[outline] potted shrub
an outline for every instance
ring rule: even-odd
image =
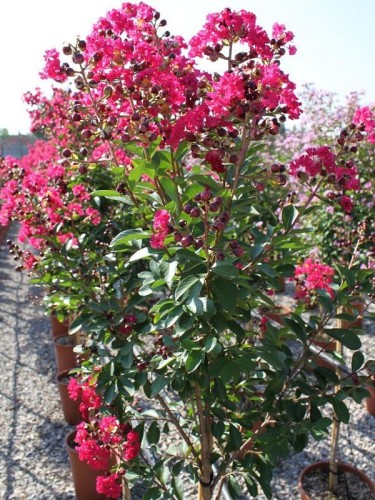
[[[362,344],[355,330],[331,327],[333,320],[354,289],[371,293],[370,266],[364,270],[356,259],[348,274],[342,268],[334,286],[317,294],[321,310],[319,316],[306,319],[298,306],[281,325],[254,323],[252,313],[274,303],[267,293],[285,278],[293,275],[306,243],[302,223],[329,187],[344,197],[331,200],[333,210],[349,205],[351,192],[358,187],[354,145],[372,134],[366,130],[372,118],[349,124],[350,131],[336,148],[310,148],[287,166],[277,163],[267,170],[259,157],[268,137],[277,135],[286,119],[297,119],[301,111],[293,83],[280,67],[284,54],[295,52],[292,33],[276,22],[270,36],[257,23],[254,13],[229,9],[210,15],[204,27],[187,45],[180,36],[172,36],[159,12],[144,4],[126,3],[99,20],[86,38],[64,45],[61,56],[55,49],[47,51],[43,77],[74,84],[76,90],[64,100],[74,132],[71,147],[59,146],[68,179],[64,201],[72,200],[76,171],[90,173],[91,200],[83,200],[107,211],[110,234],[104,237],[85,216],[69,217],[72,233],[60,248],[50,233],[52,244],[32,268],[41,284],[55,285],[56,301],[61,299],[64,286],[76,316],[69,331],[85,330],[89,338],[82,348],[90,356],[81,366],[82,381],[93,381],[99,401],[94,419],[82,427],[82,443],[100,435],[102,419],[112,424],[104,430],[109,447],[102,449],[103,437],[91,444],[108,458],[108,451],[118,438],[122,450],[109,472],[106,494],[118,495],[120,474],[123,498],[130,498],[130,490],[141,480],[150,499],[183,497],[182,475],[191,482],[198,499],[220,498],[225,482],[233,498],[241,494],[238,478],[253,497],[260,486],[269,498],[273,466],[292,449],[297,452],[305,448],[309,434],[318,438],[333,422],[321,412],[326,405],[343,408],[345,397],[364,398],[351,377],[346,378],[339,393],[331,394],[338,380],[320,368],[311,371],[311,342],[322,333],[341,342],[347,349],[358,351]],[[273,214],[258,201],[265,185],[281,196],[278,212]],[[195,60],[203,57],[226,62],[227,70],[220,74],[199,70]],[[301,199],[284,195],[289,175],[300,181],[307,196]],[[126,459],[129,426],[138,437],[133,444],[140,453]],[[166,449],[171,427],[179,437]],[[262,395],[258,405],[248,405],[261,391]],[[355,370],[361,377],[362,363]]]

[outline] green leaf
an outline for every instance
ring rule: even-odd
[[[353,354],[351,363],[352,371],[354,372],[358,371],[362,366],[364,364],[365,360],[363,353],[361,351],[357,351]]]
[[[232,476],[230,476],[227,484],[229,492],[233,500],[239,499],[242,495],[242,490],[237,480]]]
[[[126,370],[128,370],[132,366],[134,358],[133,351],[129,351],[124,355],[121,356],[120,360],[122,367]]]
[[[122,194],[115,190],[96,190],[91,193],[91,196],[108,196],[117,197],[122,196],[120,195]]]
[[[295,453],[300,453],[308,444],[308,435],[304,433],[303,434],[301,433],[302,434],[297,434],[293,443],[293,449]]]
[[[114,400],[118,394],[117,380],[116,379],[111,381],[109,385],[107,387],[104,393],[104,400],[107,404],[111,404]]]
[[[346,281],[350,289],[354,288],[356,280],[355,277],[355,273],[351,270],[344,266],[339,265],[337,264],[336,266],[338,270],[341,275]]]
[[[161,392],[162,389],[168,385],[169,381],[170,380],[163,375],[158,375],[152,383],[151,386],[151,397],[154,397]]]
[[[342,422],[346,424],[350,421],[350,417],[349,411],[346,405],[341,401],[336,398],[334,398],[332,402],[333,407],[338,418],[340,422]]]
[[[306,340],[306,334],[304,329],[300,324],[293,320],[289,318],[284,318],[284,324],[285,324],[296,334],[299,339],[303,342]]]
[[[214,349],[218,342],[216,337],[211,337],[206,340],[204,347],[205,352],[208,353],[209,353],[214,350]]]
[[[217,274],[217,275],[231,279],[232,279],[238,276],[239,272],[235,265],[226,261],[220,261],[220,260],[215,262],[211,269],[213,273]]]
[[[290,205],[285,206],[282,211],[282,220],[285,230],[288,231],[293,225],[299,214],[299,213],[295,206],[290,204]]]
[[[176,186],[172,179],[168,177],[161,177],[159,180],[162,187],[164,191],[171,200],[177,203],[179,199]]]
[[[325,431],[332,423],[332,419],[331,419],[327,417],[322,417],[312,423],[311,428],[312,429],[315,431]]]
[[[222,309],[229,312],[234,312],[236,307],[237,295],[238,290],[237,286],[233,283],[229,281],[219,278],[212,281],[211,286],[214,300],[220,307]]]
[[[256,481],[248,474],[246,474],[243,476],[248,490],[251,496],[256,497],[258,492],[257,484]]]
[[[127,378],[125,377],[121,377],[120,376],[119,381],[123,387],[129,395],[129,396],[133,396],[135,392],[135,387],[133,382]]]
[[[212,301],[206,297],[193,297],[190,301],[186,303],[186,307],[194,314],[198,316],[202,316],[205,314],[212,317],[216,313],[216,309]]]
[[[256,268],[258,270],[263,274],[269,277],[273,278],[277,276],[277,272],[268,264],[261,263],[263,264],[259,264]]]
[[[354,332],[353,330],[344,329],[336,328],[332,328],[330,329],[325,329],[325,333],[326,333],[337,340],[339,340],[343,345],[349,349],[353,350],[357,350],[361,348],[361,342],[358,336]]]
[[[203,362],[205,358],[205,352],[200,350],[197,350],[190,352],[186,360],[186,364],[185,364],[187,372],[190,373],[194,372]]]
[[[241,446],[242,442],[242,436],[240,432],[237,427],[232,424],[230,424],[229,429],[229,440],[227,448],[227,451],[234,451],[238,450]]]
[[[269,351],[261,350],[260,348],[259,352],[260,356],[268,363],[275,368],[282,371],[286,357],[285,353],[279,351],[273,350],[275,351]]]
[[[145,239],[150,238],[150,231],[145,231],[141,229],[128,229],[118,234],[111,242],[109,246],[115,248],[118,246],[127,244],[134,240]]]
[[[183,500],[184,498],[185,489],[184,484],[181,479],[181,478],[176,475],[172,478],[171,482],[171,486],[172,486],[175,497],[178,500]]]
[[[153,421],[150,426],[146,434],[149,444],[156,444],[159,442],[160,436],[160,429],[158,423],[155,421]]]
[[[187,296],[189,291],[196,285],[199,285],[194,288],[194,297],[198,297],[202,288],[203,284],[203,280],[202,276],[198,275],[199,276],[189,276],[185,278],[181,281],[176,289],[175,294],[175,300],[179,300],[181,298],[183,301]]]
[[[151,487],[153,488],[148,488],[144,495],[142,496],[142,500],[162,500],[164,497],[164,492],[162,492],[159,488],[155,487]]]
[[[144,247],[137,251],[130,257],[128,261],[130,262],[134,262],[145,258],[151,257],[155,255],[158,255],[158,251],[148,247]]]

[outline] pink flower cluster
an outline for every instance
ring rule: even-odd
[[[119,464],[124,460],[128,462],[135,459],[139,455],[140,449],[140,441],[139,434],[135,431],[127,424],[121,424],[117,418],[113,416],[101,416],[97,413],[96,416],[88,422],[81,422],[77,427],[75,441],[77,445],[76,450],[81,461],[87,462],[90,467],[95,470],[107,470],[106,474],[98,477],[96,485],[98,493],[103,493],[112,498],[117,498],[121,493],[121,475],[125,473],[123,468],[119,469]],[[117,472],[111,473],[109,472],[116,463]]]
[[[82,400],[79,407],[83,418],[82,422],[77,425],[75,440],[77,452],[80,460],[87,462],[89,466],[95,470],[106,470],[105,474],[97,478],[96,486],[98,493],[102,493],[111,498],[118,498],[122,492],[121,477],[126,472],[120,465],[122,460],[128,462],[135,459],[139,455],[140,449],[140,435],[126,423],[121,423],[115,415],[102,415],[99,410],[106,405],[96,391],[96,383],[90,378],[84,381],[79,381],[75,376],[69,379],[68,388],[69,396],[74,400]],[[116,466],[116,472],[110,473],[114,466]]]
[[[168,145],[176,149],[183,140],[194,141],[197,132],[202,140],[202,144],[193,144],[202,159],[211,149],[210,138],[220,132],[224,144],[226,134],[234,138],[237,131],[234,123],[243,122],[251,116],[254,137],[270,133],[274,135],[280,131],[276,115],[284,120],[286,114],[292,119],[298,118],[302,108],[295,94],[295,86],[280,68],[280,58],[287,52],[295,54],[295,47],[289,44],[295,36],[282,25],[275,23],[271,37],[256,22],[256,15],[242,10],[236,12],[228,8],[219,13],[211,14],[202,30],[186,44],[180,36],[174,36],[165,30],[166,21],[151,7],[143,3],[137,5],[127,2],[118,9],[110,11],[96,23],[86,40],[75,47],[64,47],[64,54],[70,60],[61,64],[54,51],[48,51],[47,64],[43,74],[59,81],[61,72],[74,79],[77,90],[70,98],[74,123],[80,131],[84,140],[89,140],[98,147],[92,149],[92,155],[97,154],[102,158],[115,156],[117,163],[126,165],[126,173],[132,169],[128,158],[122,158],[120,152],[108,147],[108,143],[99,145],[105,123],[105,139],[119,143],[134,140],[147,145],[158,137],[162,138],[161,146]],[[221,75],[213,75],[197,68],[194,58],[207,56],[212,60],[227,59],[229,70]],[[225,148],[221,151],[222,161],[219,167],[214,163],[217,173],[223,173],[231,155]],[[84,66],[90,87],[90,96],[85,90],[85,79],[79,73]],[[92,100],[101,104],[96,109],[100,119],[93,120]],[[155,248],[159,248],[163,243],[160,235],[151,238]]]
[[[165,239],[170,231],[169,227],[170,221],[170,213],[166,210],[159,210],[154,214],[153,228],[155,232],[151,235],[150,244],[152,248],[157,249],[163,248]]]
[[[294,160],[290,164],[289,171],[292,176],[296,176],[305,181],[309,181],[318,177],[318,176],[339,192],[352,191],[358,191],[360,187],[358,172],[357,168],[352,160],[344,161],[338,161],[336,156],[330,148],[325,146],[307,148],[305,153]],[[327,196],[332,200],[336,199],[344,210],[345,212],[350,213],[352,209],[353,203],[349,196],[337,194],[331,191]]]
[[[80,381],[75,377],[70,377],[68,384],[68,389],[69,397],[75,401],[80,401],[79,408],[83,421],[88,421],[91,414],[95,413],[101,407],[103,403],[102,398],[97,394],[96,389],[96,383],[90,378],[84,381]]]
[[[296,293],[296,298],[305,300],[313,297],[317,290],[326,290],[333,299],[334,295],[334,291],[330,285],[333,281],[334,269],[327,265],[321,263],[317,260],[308,257],[303,263],[295,268],[294,277],[297,286]]]
[[[44,70],[40,74],[41,79],[48,79],[50,78],[58,82],[64,82],[67,80],[67,76],[62,70],[61,66],[62,66],[60,61],[59,54],[56,49],[51,49],[46,51],[44,57],[46,64]]]
[[[308,178],[319,176],[327,177],[328,181],[334,184],[338,184],[342,189],[349,190],[358,190],[359,186],[358,173],[357,169],[353,163],[341,165],[336,161],[336,156],[330,148],[326,146],[308,148],[304,154],[291,162],[289,169],[291,175],[301,177],[305,176]]]
[[[28,240],[31,245],[40,249],[45,245],[45,236],[56,235],[62,243],[69,239],[75,240],[71,232],[67,229],[72,227],[67,222],[73,220],[81,219],[84,224],[97,225],[101,223],[101,215],[99,211],[91,206],[91,199],[86,186],[77,182],[68,190],[71,173],[57,163],[58,151],[51,143],[47,147],[45,141],[37,141],[30,149],[28,154],[17,162],[9,160],[9,165],[4,184],[0,191],[0,197],[3,201],[0,208],[0,224],[5,225],[11,220],[17,220],[21,222],[19,237],[21,242]]]
[[[102,494],[109,498],[113,498],[117,499],[121,496],[122,492],[121,475],[117,472],[115,473],[98,476],[96,480],[96,489],[99,494]]]
[[[359,107],[356,111],[353,118],[353,123],[360,125],[362,125],[367,135],[368,142],[375,144],[375,115],[374,110],[367,106],[364,107],[360,108]]]

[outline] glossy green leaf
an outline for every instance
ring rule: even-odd
[[[151,386],[151,397],[155,397],[158,394],[168,385],[169,381],[170,380],[163,375],[158,375],[152,383]]]
[[[185,366],[188,373],[191,373],[195,371],[203,362],[205,358],[205,352],[204,352],[200,350],[196,350],[190,352],[186,360]]]
[[[298,217],[299,213],[295,206],[290,204],[285,206],[282,211],[282,220],[284,227],[286,231],[289,231]]]
[[[203,285],[203,281],[201,276],[196,276],[192,275],[194,276],[189,276],[185,278],[181,281],[176,289],[175,294],[175,299],[177,300],[181,299],[183,300],[189,295],[189,291],[194,287],[194,296],[198,298]]]
[[[109,247],[115,248],[121,245],[127,244],[134,240],[146,239],[150,237],[150,231],[145,231],[141,229],[130,229],[120,232],[111,242]]]

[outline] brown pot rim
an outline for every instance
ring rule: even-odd
[[[68,449],[77,454],[78,453],[75,449],[72,444],[76,435],[76,429],[73,429],[66,435],[65,440],[65,444]]]
[[[61,379],[67,377],[65,378],[70,378],[74,377],[74,374],[71,374],[72,369],[67,369],[61,371],[56,374],[55,379],[57,383],[65,386],[68,384],[63,383]]]
[[[303,469],[300,473],[298,477],[298,488],[301,498],[313,500],[306,492],[303,487],[303,478],[307,475],[312,471],[317,469],[321,469],[325,471],[329,470],[330,462],[328,461],[320,461],[309,465]],[[361,470],[349,464],[341,462],[337,462],[337,466],[339,471],[350,472],[360,477],[364,483],[366,483],[375,495],[375,482]]]
[[[66,347],[70,347],[75,346],[75,343],[74,336],[73,336],[69,334],[61,334],[56,336],[55,336],[53,340],[54,340],[54,343],[60,346]],[[60,343],[59,340],[63,338],[70,338],[68,339],[72,341],[71,342],[66,344],[64,343]]]

